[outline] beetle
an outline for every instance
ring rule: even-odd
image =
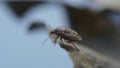
[[[79,50],[75,45],[74,42],[79,42],[81,39],[82,41],[82,39],[79,34],[75,31],[69,28],[62,26],[59,27],[51,31],[50,34],[53,35],[53,34],[56,35],[54,43],[55,42],[56,44],[56,42],[59,37],[63,45],[63,39],[67,42],[73,44],[76,49]]]

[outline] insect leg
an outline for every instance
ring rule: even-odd
[[[58,38],[60,37],[58,35],[55,39],[54,44],[54,47],[56,43]]]
[[[79,50],[73,42],[71,42],[75,48],[79,51]]]
[[[63,42],[63,38],[61,37],[60,36],[61,43],[64,44]]]
[[[67,42],[73,44],[73,45],[75,48],[76,49],[79,51],[79,50],[73,42],[67,40]]]

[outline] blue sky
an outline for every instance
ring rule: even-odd
[[[58,44],[55,45],[57,46],[52,46],[54,45],[50,39],[45,42],[45,44],[43,44],[43,42],[47,37],[48,39],[48,35],[47,31],[43,30],[41,30],[37,33],[30,34],[26,32],[27,28],[27,27],[31,22],[36,20],[39,21],[43,21],[46,23],[44,24],[49,24],[52,28],[56,28],[57,26],[64,25],[69,26],[69,22],[66,15],[68,15],[67,14],[63,7],[59,5],[54,4],[50,4],[38,5],[32,8],[26,12],[22,18],[16,17],[15,15],[10,8],[6,4],[2,3],[0,3],[0,68],[72,68],[73,66],[72,62],[69,57],[67,52],[60,48]]]

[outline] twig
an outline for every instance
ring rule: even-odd
[[[81,44],[76,44],[77,48],[79,48],[80,51],[75,50],[74,46],[73,48],[72,46],[74,45],[67,43],[64,42],[64,45],[60,43],[59,43],[61,47],[62,48],[66,50],[69,54],[69,55],[72,60],[74,64],[74,68],[120,68],[120,63],[108,57],[104,56],[100,54],[95,51],[94,51],[91,49],[86,47]]]

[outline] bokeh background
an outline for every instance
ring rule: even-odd
[[[84,44],[83,45],[92,49],[119,61],[120,53],[120,7],[120,1],[116,0],[59,0],[29,1],[18,1],[20,2],[12,1],[7,1],[1,0],[0,3],[0,68],[72,68],[73,66],[72,62],[69,57],[67,52],[60,48],[58,44],[57,43],[54,47],[54,44],[49,37],[48,30],[47,32],[46,26],[50,26],[52,30],[53,29],[59,26],[63,25],[71,28],[77,31],[81,35],[83,39],[80,43]]]

